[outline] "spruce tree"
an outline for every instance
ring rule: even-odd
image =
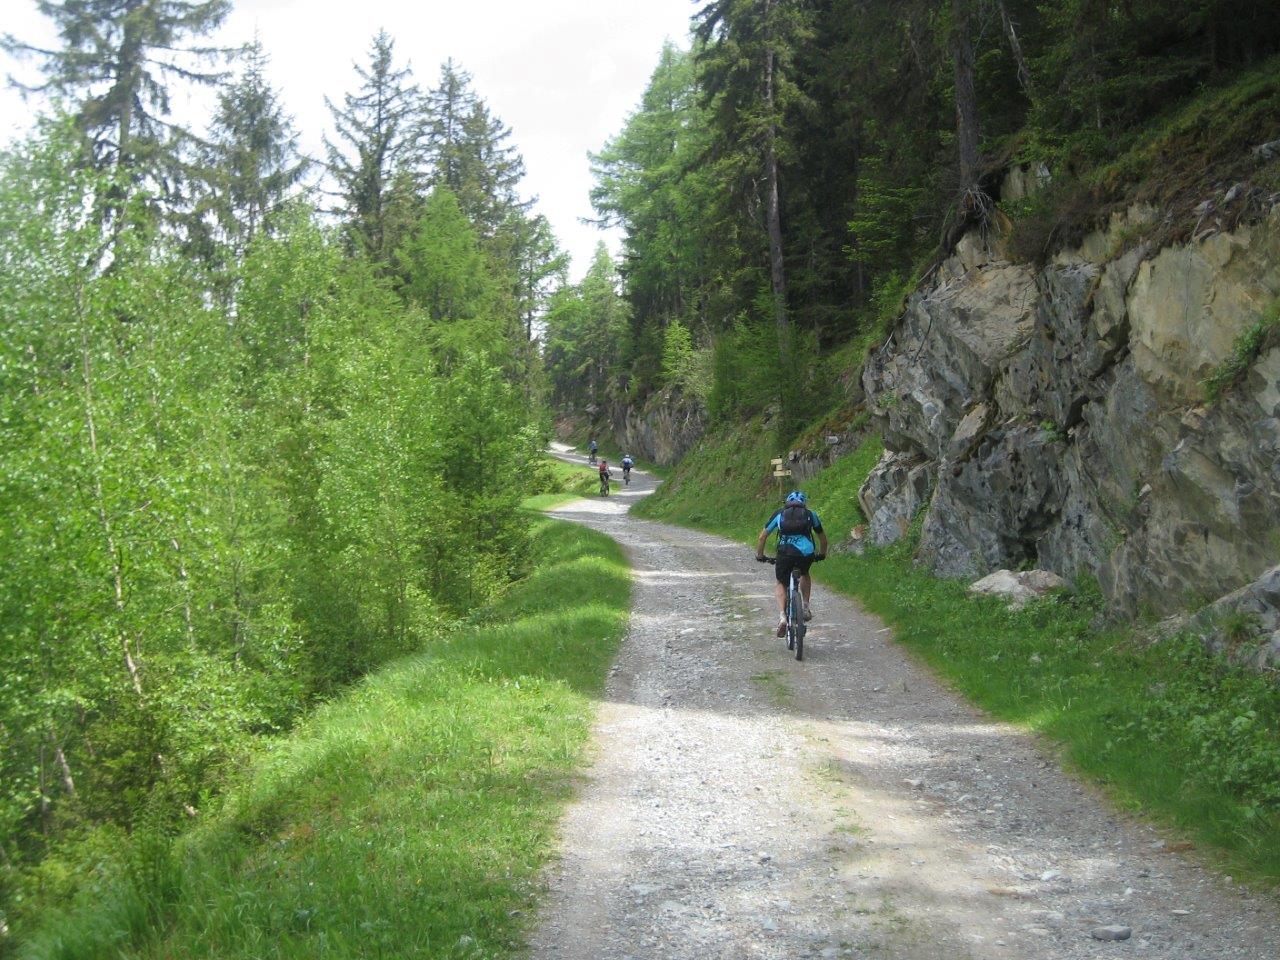
[[[524,212],[530,204],[520,201],[518,188],[525,172],[523,160],[514,146],[510,144],[511,131],[471,89],[471,76],[450,59],[442,65],[439,84],[426,95],[423,106],[422,143],[430,181],[434,185],[444,185],[455,197],[482,237],[492,240],[509,221],[512,211]]]
[[[282,208],[306,173],[309,163],[299,155],[297,135],[265,73],[269,58],[257,39],[247,49],[244,67],[238,79],[220,93],[207,144],[202,151],[201,165],[205,188],[196,213],[218,240],[228,245],[235,256],[240,256],[257,233],[269,226],[270,218]]]
[[[976,85],[976,68],[973,35],[974,13],[971,0],[952,0],[951,13],[950,49],[953,69],[956,122],[956,136],[962,211],[985,215],[989,201],[982,192],[979,183],[980,141],[981,136]]]
[[[802,95],[790,75],[795,53],[809,37],[809,8],[797,0],[717,0],[698,13],[696,33],[703,45],[701,64],[722,167],[733,179],[748,217],[763,227],[763,261],[752,265],[768,278],[768,308],[777,331],[782,415],[779,422],[783,433],[796,427],[800,413],[792,390],[798,378],[787,286],[787,253],[784,241],[782,168],[790,148],[785,127],[787,108]]]
[[[361,82],[358,92],[345,94],[341,108],[325,98],[334,120],[337,142],[325,137],[329,171],[336,181],[347,225],[349,245],[376,262],[387,263],[393,252],[388,241],[388,198],[398,175],[416,171],[419,166],[418,137],[415,120],[419,105],[419,94],[408,67],[394,67],[394,42],[384,29],[371,42],[368,66],[354,65]]]
[[[119,213],[143,190],[173,203],[178,196],[183,176],[178,154],[188,139],[185,129],[171,122],[171,83],[184,81],[207,86],[219,82],[225,74],[209,66],[232,55],[230,50],[192,43],[221,26],[231,8],[229,0],[37,0],[37,9],[53,21],[62,45],[53,49],[40,48],[7,34],[0,44],[9,53],[38,59],[45,78],[42,83],[17,85],[27,93],[48,93],[68,100],[84,140],[86,161],[113,174],[107,196],[96,198],[101,215],[115,219],[117,237],[123,225]]]
[[[462,183],[469,166],[464,155],[465,125],[478,99],[471,89],[471,76],[450,58],[442,65],[439,83],[424,96],[421,135],[430,180],[434,184],[443,184],[457,198],[462,192]]]

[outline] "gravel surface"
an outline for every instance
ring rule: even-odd
[[[1280,959],[1280,908],[1170,849],[1154,829],[1117,813],[1062,771],[1031,737],[979,714],[891,643],[888,629],[847,600],[816,585],[805,661],[797,664],[773,635],[772,569],[755,564],[750,549],[724,539],[627,516],[628,505],[654,488],[652,476],[634,471],[632,486],[609,498],[574,501],[553,513],[603,531],[625,545],[635,571],[631,629],[613,668],[595,726],[595,760],[562,825],[561,858],[547,876],[548,889],[532,944],[532,957],[562,960],[851,957],[1052,960],[1130,956],[1184,960]]]

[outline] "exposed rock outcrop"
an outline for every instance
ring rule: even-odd
[[[706,429],[706,412],[700,403],[675,392],[668,391],[652,395],[642,407],[620,404],[603,410],[591,409],[579,415],[566,415],[557,422],[557,433],[566,440],[585,429],[611,441],[616,446],[643,460],[663,466],[673,466],[701,439]]]
[[[1227,232],[1207,224],[1187,243],[1156,250],[1141,245],[1125,249],[1156,214],[1137,205],[1073,248],[1060,251],[1041,269],[1005,260],[999,243],[970,233],[913,295],[887,344],[873,352],[862,373],[867,402],[889,451],[861,491],[873,543],[888,543],[904,535],[917,511],[924,510],[918,556],[940,575],[977,577],[1001,568],[1035,566],[1066,576],[1096,575],[1113,613],[1176,612],[1223,596],[1255,580],[1280,560],[1280,348],[1273,337],[1249,361],[1245,375],[1211,405],[1204,384],[1280,297],[1280,207],[1273,202],[1269,214]]]
[[[611,412],[613,435],[619,445],[642,459],[664,466],[674,465],[702,438],[706,428],[706,414],[701,404],[677,394],[667,392],[655,395],[643,406],[637,409],[630,406],[620,407]]]
[[[1260,669],[1280,669],[1280,565],[1271,568],[1255,581],[1223,597],[1198,613],[1190,622],[1191,629],[1199,635],[1209,648]]]

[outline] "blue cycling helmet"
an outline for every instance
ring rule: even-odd
[[[787,495],[785,503],[790,504],[798,504],[803,505],[807,503],[807,496],[802,492],[798,491],[794,491]]]

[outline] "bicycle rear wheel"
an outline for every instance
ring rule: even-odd
[[[793,571],[790,581],[788,596],[788,613],[789,631],[792,641],[789,645],[789,649],[794,649],[798,661],[803,659],[803,644],[806,627],[804,619],[804,611],[803,596],[800,586],[798,574]]]
[[[785,633],[788,651],[794,650],[795,644],[795,621],[792,608],[792,584],[789,579],[787,590],[786,603],[784,612],[785,620]]]

